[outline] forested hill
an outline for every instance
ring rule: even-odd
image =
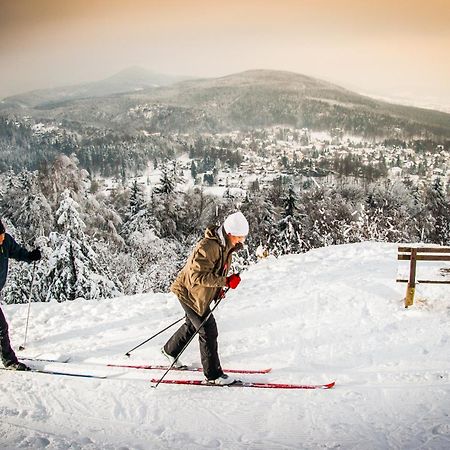
[[[220,132],[278,125],[285,125],[316,130],[342,129],[346,132],[367,137],[388,137],[392,136],[450,138],[450,114],[430,110],[391,104],[366,97],[329,83],[302,75],[288,72],[261,70],[253,70],[218,78],[189,80],[163,86],[143,87],[124,93],[108,94],[108,90],[104,88],[105,96],[84,96],[62,95],[60,90],[53,97],[48,91],[44,97],[35,93],[4,99],[0,106],[3,115],[19,117],[28,116],[34,119],[62,122],[69,128],[75,126],[92,127],[131,133],[142,131],[153,132]],[[95,92],[103,92],[98,85]]]

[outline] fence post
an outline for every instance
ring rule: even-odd
[[[413,305],[414,299],[416,280],[416,272],[417,252],[417,248],[411,248],[410,269],[409,281],[408,282],[405,300],[405,309]]]

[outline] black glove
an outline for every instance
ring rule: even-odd
[[[32,261],[37,261],[41,259],[41,253],[39,248],[37,248],[30,252],[29,253],[28,258]]]

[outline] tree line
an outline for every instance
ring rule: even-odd
[[[339,185],[320,185],[316,182],[296,184],[288,177],[279,177],[263,189],[256,182],[243,198],[209,196],[200,186],[186,190],[173,161],[163,162],[159,183],[148,186],[138,182],[119,184],[111,190],[100,189],[96,180],[81,165],[75,156],[60,155],[35,171],[7,171],[0,174],[0,213],[9,233],[29,247],[39,246],[44,256],[37,265],[14,264],[9,282],[3,293],[6,303],[21,303],[27,301],[34,269],[35,282],[32,294],[32,301],[65,301],[79,298],[90,299],[112,298],[119,295],[166,291],[192,248],[203,233],[208,224],[219,223],[233,210],[240,209],[250,221],[250,231],[246,248],[240,254],[237,264],[245,266],[256,262],[256,249],[261,245],[275,256],[304,252],[316,247],[373,240],[387,242],[422,242],[450,245],[450,200],[439,178],[418,186],[383,179],[362,186],[340,181]]]

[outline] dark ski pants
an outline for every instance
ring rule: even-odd
[[[14,352],[11,347],[10,342],[8,331],[8,325],[5,317],[0,307],[0,348],[2,361],[5,366],[9,363],[18,361],[16,356]]]
[[[215,379],[219,377],[223,374],[218,354],[218,346],[217,342],[218,332],[216,322],[212,314],[204,325],[200,328],[198,333],[202,366],[204,374],[207,379]],[[190,339],[210,312],[209,308],[203,316],[201,316],[184,304],[180,302],[185,312],[185,322],[166,343],[164,347],[165,352],[174,357],[179,354]]]

